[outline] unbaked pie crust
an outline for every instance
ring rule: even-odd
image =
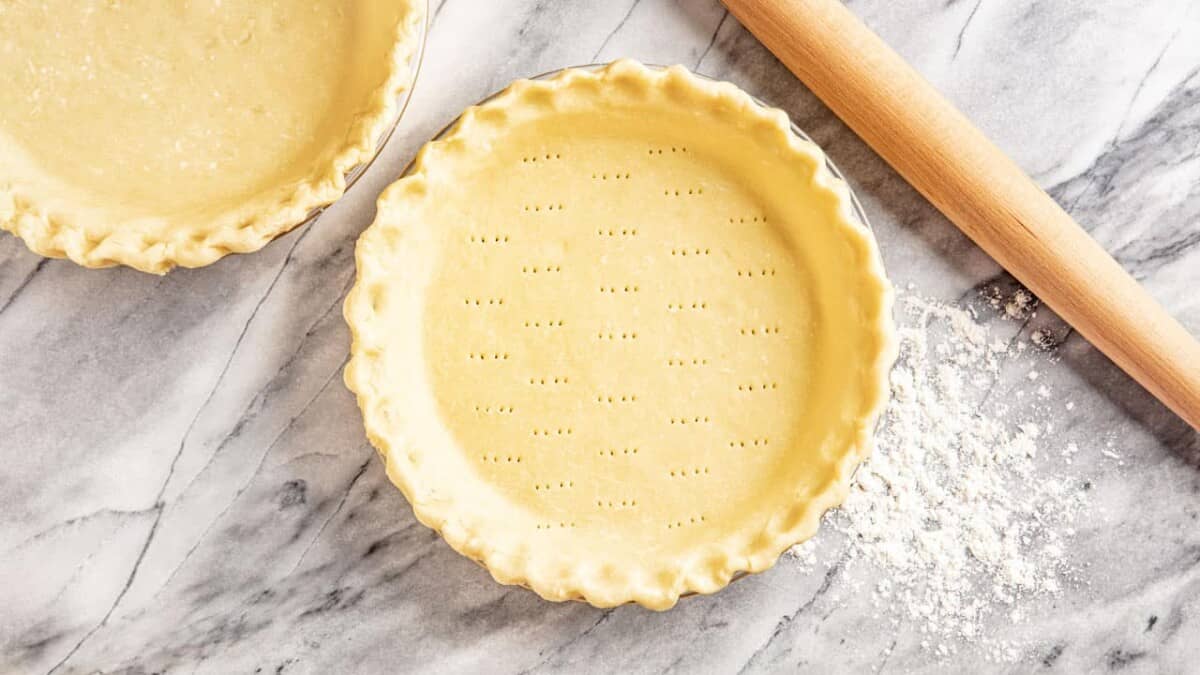
[[[420,521],[440,532],[453,548],[484,565],[500,583],[526,585],[548,600],[582,599],[601,607],[634,601],[655,609],[670,608],[683,593],[714,593],[739,573],[768,569],[786,548],[813,535],[822,513],[843,500],[853,470],[868,452],[895,349],[890,318],[891,294],[872,235],[853,216],[848,188],[828,171],[821,150],[792,133],[785,113],[762,107],[733,85],[702,80],[681,67],[651,69],[629,60],[597,70],[568,70],[544,81],[521,81],[464,115],[445,136],[424,146],[409,173],[380,197],[377,219],[357,243],[358,279],[344,306],[354,339],[345,382],[357,394],[368,434]]]
[[[32,250],[46,256],[67,257],[90,268],[121,264],[160,274],[174,266],[201,267],[229,253],[254,251],[343,195],[347,171],[372,159],[378,141],[395,117],[399,94],[411,84],[410,64],[424,27],[425,0],[274,1],[240,0],[165,2],[158,0],[11,0],[0,3],[0,24],[17,28],[0,34],[0,80],[6,95],[0,110],[0,226],[22,238]]]

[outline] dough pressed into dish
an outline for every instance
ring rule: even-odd
[[[895,350],[890,317],[891,292],[871,233],[853,217],[848,188],[830,173],[818,148],[794,135],[783,112],[762,107],[733,85],[700,79],[682,68],[652,69],[628,60],[596,70],[570,69],[544,81],[521,81],[464,115],[442,138],[424,146],[409,173],[380,197],[377,219],[357,243],[358,279],[344,306],[354,339],[345,381],[357,395],[369,437],[422,522],[439,531],[456,550],[484,564],[500,583],[526,585],[549,600],[581,599],[602,607],[634,601],[655,609],[669,608],[685,592],[716,592],[738,573],[768,569],[786,548],[814,534],[822,512],[843,500],[852,471],[868,452]]]
[[[395,116],[399,95],[411,82],[410,64],[424,27],[425,0],[356,0],[352,1],[242,0],[163,2],[156,0],[11,0],[0,4],[0,22],[18,29],[0,31],[0,78],[6,94],[0,110],[0,227],[15,233],[40,255],[69,258],[90,268],[122,264],[161,274],[176,265],[203,266],[231,252],[249,252],[304,221],[313,210],[339,199],[345,188],[345,173],[373,157],[376,143]]]

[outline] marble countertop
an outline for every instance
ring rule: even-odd
[[[929,651],[914,627],[881,620],[878,608],[855,596],[856,580],[819,557],[813,568],[791,558],[714,596],[687,599],[669,613],[545,603],[527,591],[501,586],[417,523],[366,442],[353,398],[340,381],[349,343],[339,306],[354,276],[353,243],[373,217],[375,195],[398,175],[420,145],[467,106],[519,76],[624,56],[685,65],[736,84],[786,110],[838,163],[866,206],[893,280],[929,296],[956,303],[1006,276],[838,121],[712,0],[436,1],[424,65],[406,117],[380,158],[348,195],[313,224],[282,237],[257,254],[229,257],[210,267],[155,277],[124,269],[96,271],[38,258],[12,236],[0,236],[0,665],[5,672],[644,672],[1081,671],[1194,672],[1200,655],[1200,438],[1069,330],[1044,375],[1075,403],[1055,428],[1081,448],[1069,470],[1094,487],[1067,554],[1079,576],[1059,597],[1030,599],[1022,621],[992,620],[988,634],[1018,644],[1016,662],[996,663],[969,641],[947,656]],[[852,0],[850,5],[1038,180],[1192,331],[1200,335],[1200,8],[1188,0],[916,0]],[[1107,461],[1100,448],[1118,448],[1121,462]]]

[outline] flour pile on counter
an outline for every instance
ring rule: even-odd
[[[829,515],[828,524],[847,535],[850,561],[868,563],[882,570],[871,596],[891,622],[922,632],[922,647],[947,655],[964,641],[987,644],[984,627],[1000,608],[1019,619],[1021,597],[1060,594],[1062,581],[1071,577],[1064,538],[1073,535],[1072,523],[1086,501],[1082,481],[1048,475],[1034,463],[1040,452],[1069,456],[1075,449],[1055,444],[1050,410],[1060,406],[1034,370],[1001,382],[1018,382],[1018,392],[995,386],[1002,368],[1029,365],[1030,359],[1007,359],[1029,349],[1028,341],[999,339],[966,311],[907,293],[900,298],[897,315],[902,354],[891,375],[892,398],[880,429],[875,453],[859,470],[844,507]],[[1022,290],[1003,306],[1004,317],[1022,319],[1032,311],[1032,296]],[[1018,656],[1012,645],[988,644],[992,658],[1006,661]],[[1035,402],[1039,411],[1017,413],[1009,401]],[[811,543],[792,550],[801,561],[812,560]]]

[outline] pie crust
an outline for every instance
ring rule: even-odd
[[[853,469],[868,453],[894,353],[890,290],[872,234],[853,215],[849,188],[829,172],[820,149],[795,135],[784,112],[763,107],[733,85],[701,79],[679,66],[656,70],[626,59],[597,70],[568,69],[546,80],[519,82],[465,113],[443,137],[424,146],[407,175],[380,196],[377,218],[357,243],[357,282],[344,305],[354,344],[344,380],[357,396],[368,435],[421,522],[440,532],[455,550],[483,564],[500,583],[525,585],[549,600],[582,599],[600,607],[636,602],[653,609],[669,609],[683,593],[714,593],[739,573],[768,569],[785,549],[813,535],[823,512],[843,501]]]
[[[164,273],[174,266],[201,267],[229,253],[255,251],[344,194],[347,173],[374,158],[377,144],[394,120],[424,31],[425,0],[277,1],[239,0],[184,3],[149,0],[12,0],[0,4],[0,23],[22,27],[0,36],[0,82],[9,94],[0,110],[0,227],[20,236],[35,253],[68,258],[89,268],[124,264],[147,272]]]

